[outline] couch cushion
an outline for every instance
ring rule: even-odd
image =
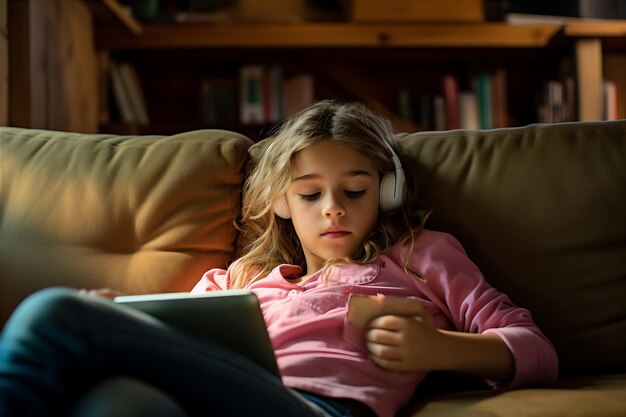
[[[402,417],[440,417],[449,416],[484,417],[522,417],[531,416],[554,417],[581,417],[585,416],[604,417],[622,416],[626,414],[626,374],[586,378],[560,380],[556,385],[549,388],[524,389],[509,391],[481,391],[451,394],[439,397],[425,403],[415,403],[408,406],[398,415]]]
[[[232,256],[236,231],[232,223],[240,205],[240,191],[243,179],[241,172],[251,141],[236,133],[217,130],[197,131],[169,137],[153,136],[142,137],[80,134],[7,128],[0,128],[0,217],[0,324],[21,298],[39,288],[54,285],[94,288],[106,286],[130,293],[189,290],[206,269],[225,266]]]
[[[559,354],[562,374],[577,374],[626,371],[626,121],[590,123],[571,123],[473,132],[460,130],[440,133],[424,132],[402,137],[403,152],[419,176],[424,196],[434,209],[428,227],[449,232],[456,235],[493,285],[509,294],[515,303],[530,309],[537,323],[554,343]]]

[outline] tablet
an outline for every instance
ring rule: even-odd
[[[140,295],[120,296],[114,298],[114,302],[128,306],[144,312],[177,329],[204,340],[212,341],[247,357],[276,375],[279,375],[274,353],[256,295],[250,291],[240,290],[226,290],[224,291],[214,291],[200,294],[180,293],[171,293]]]

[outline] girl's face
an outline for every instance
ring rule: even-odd
[[[306,148],[296,154],[292,165],[293,179],[286,196],[291,213],[293,225],[302,245],[307,265],[307,274],[311,274],[321,269],[325,261],[331,258],[348,257],[352,256],[377,223],[379,211],[379,193],[380,177],[378,171],[370,159],[346,145],[338,142],[326,141]]]

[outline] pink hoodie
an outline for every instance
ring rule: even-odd
[[[502,338],[512,353],[515,363],[515,377],[505,384],[489,381],[490,386],[510,388],[555,382],[558,372],[558,360],[553,346],[533,322],[528,310],[514,306],[508,297],[487,284],[478,268],[470,261],[459,242],[448,234],[424,230],[416,240],[409,264],[411,269],[426,279],[425,283],[407,275],[402,268],[402,259],[407,247],[397,244],[375,262],[367,265],[343,264],[332,267],[328,276],[328,285],[323,283],[319,272],[299,284],[292,284],[284,278],[301,276],[300,268],[292,265],[279,265],[266,277],[247,287],[258,296],[284,385],[331,397],[351,398],[367,404],[381,417],[392,417],[411,397],[416,385],[424,378],[425,373],[386,371],[370,361],[362,344],[350,342],[342,336],[346,328],[347,302],[351,294],[381,294],[420,298],[437,328],[472,333],[494,332]],[[191,291],[195,293],[229,288],[230,270],[214,269],[207,272]]]

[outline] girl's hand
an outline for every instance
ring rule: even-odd
[[[373,319],[370,323],[369,329],[366,333],[366,346],[371,355],[370,359],[382,368],[393,371],[428,371],[438,369],[442,361],[445,349],[442,349],[445,342],[445,336],[434,326],[428,313],[422,310],[419,315],[410,317],[395,315],[386,315]]]
[[[414,316],[384,315],[370,321],[370,328],[366,333],[366,345],[372,361],[384,369],[392,371],[422,371],[441,370],[459,372],[499,381],[511,381],[515,372],[515,366],[512,354],[502,339],[495,333],[474,334],[436,329],[426,311]]]
[[[91,296],[93,297],[98,296],[112,299],[118,296],[125,295],[125,294],[109,288],[101,288],[99,289],[81,289],[79,292],[80,295],[87,296]]]

